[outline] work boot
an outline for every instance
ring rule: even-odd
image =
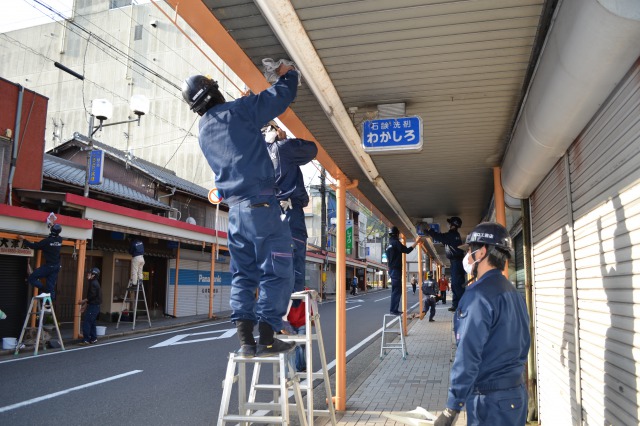
[[[295,342],[287,342],[274,338],[274,330],[267,322],[258,322],[259,334],[259,342],[256,347],[256,356],[266,356],[291,351],[295,346]]]
[[[255,356],[256,352],[256,343],[255,339],[253,335],[254,325],[253,321],[247,320],[236,320],[236,327],[241,346],[239,350],[235,352],[240,356],[249,358]]]

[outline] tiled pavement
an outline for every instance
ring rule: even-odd
[[[347,426],[354,425],[389,425],[402,424],[384,417],[384,413],[399,413],[413,410],[419,406],[433,413],[439,412],[445,407],[451,363],[452,333],[451,317],[452,313],[446,310],[447,306],[438,305],[435,322],[429,322],[427,317],[421,321],[417,318],[409,321],[406,342],[408,356],[402,360],[402,351],[398,349],[387,350],[387,354],[378,362],[373,362],[369,370],[364,372],[356,383],[352,383],[347,390],[346,411],[338,413],[338,424]],[[466,425],[466,417],[463,411],[454,424],[459,425]],[[378,340],[377,356],[381,346]]]

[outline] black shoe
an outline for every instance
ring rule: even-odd
[[[273,343],[269,345],[263,345],[258,343],[256,346],[255,356],[266,356],[289,352],[295,347],[295,342],[285,342],[278,339],[274,339]]]
[[[403,314],[403,312],[402,311],[399,311],[395,312],[390,312],[391,315],[395,315],[398,316]]]
[[[243,344],[235,353],[239,356],[245,358],[253,358],[256,354],[256,345]]]
[[[99,340],[95,339],[89,342],[91,344],[95,344],[99,342],[97,341]]]
[[[429,322],[435,322],[435,320],[431,318],[430,317]]]
[[[448,311],[454,312],[456,309],[456,308],[452,306],[453,307],[448,308]]]
[[[79,345],[83,346],[87,346],[91,344],[89,341],[84,341],[84,340],[80,342]]]

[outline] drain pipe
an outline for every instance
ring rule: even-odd
[[[16,112],[16,118],[14,128],[13,142],[10,165],[10,168],[8,180],[8,205],[12,205],[12,185],[15,174],[19,144],[21,117],[24,94],[24,88],[22,85],[18,85],[19,88],[18,101]]]
[[[529,196],[581,132],[640,55],[640,3],[636,0],[563,0],[557,12],[557,17],[550,31],[517,122],[502,165],[502,182],[505,192],[515,198],[523,199]]]
[[[378,191],[401,221],[403,226],[410,231],[412,237],[417,238],[414,226],[379,173],[371,158],[363,149],[360,144],[360,136],[356,130],[325,68],[298,17],[290,1],[275,2],[268,0],[254,0],[256,4],[272,29],[301,72],[305,80],[329,119],[369,181],[375,185]],[[428,240],[429,247],[434,255],[438,256],[432,243]]]

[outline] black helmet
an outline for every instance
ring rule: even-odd
[[[459,228],[462,226],[462,221],[460,217],[454,216],[455,217],[450,217],[447,221],[449,224]]]
[[[188,78],[183,82],[182,89],[182,94],[184,99],[189,105],[191,110],[202,116],[210,106],[211,101],[218,90],[218,86],[217,82],[203,75],[196,75]]]
[[[62,229],[61,225],[57,224],[54,224],[50,229],[50,234],[53,236],[57,236],[61,233]]]
[[[99,276],[101,272],[100,271],[97,267],[93,267],[90,271],[90,274],[92,274],[96,276]]]
[[[508,232],[505,227],[497,223],[491,222],[483,222],[478,225],[467,235],[466,244],[493,245],[497,247],[508,251],[512,251],[512,240]]]
[[[393,226],[389,228],[388,233],[391,236],[397,236],[399,235],[399,231],[397,227],[395,226]]]

